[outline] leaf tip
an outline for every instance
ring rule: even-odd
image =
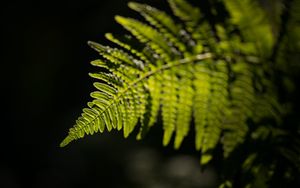
[[[135,2],[129,1],[131,2],[127,2],[129,3],[127,4],[129,8],[134,9],[136,8],[137,3]]]
[[[87,44],[93,49],[98,52],[101,52],[103,50],[104,46],[98,43],[92,41],[88,41]]]
[[[133,10],[137,11],[141,11],[142,5],[142,4],[135,2],[129,2],[128,5],[128,7],[132,9]]]
[[[127,19],[124,17],[117,15],[115,17],[116,22],[122,25],[123,24],[125,24]]]
[[[67,137],[61,142],[59,146],[62,148],[68,145],[71,141],[71,140],[69,136]]]
[[[175,139],[174,145],[174,149],[178,150],[180,147],[184,138],[183,136],[176,136]]]
[[[105,33],[105,38],[109,40],[113,38],[113,37],[112,33]]]
[[[166,130],[164,131],[163,140],[163,146],[167,146],[169,143],[172,137],[173,131],[174,130]]]
[[[201,157],[200,164],[203,165],[204,165],[211,161],[212,157],[212,155],[208,154],[203,154]]]

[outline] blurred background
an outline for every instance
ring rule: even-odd
[[[93,80],[87,74],[96,70],[88,63],[98,57],[97,53],[88,47],[87,41],[91,40],[107,44],[103,36],[107,32],[120,33],[125,32],[113,21],[116,14],[136,17],[137,15],[127,8],[127,0],[68,0],[56,2],[51,0],[31,1],[12,0],[6,2],[2,2],[0,7],[1,31],[1,90],[2,98],[1,105],[2,111],[1,121],[0,182],[0,188],[21,188],[25,187],[40,188],[52,188],[101,187],[124,188],[130,187],[157,188],[178,188],[215,187],[218,179],[213,168],[200,169],[198,153],[194,151],[192,134],[183,144],[183,148],[175,152],[171,147],[163,148],[161,144],[162,130],[158,124],[143,141],[136,141],[134,134],[128,139],[123,139],[122,134],[117,132],[97,134],[73,143],[65,148],[59,148],[59,144],[66,135],[68,130],[73,124],[83,108],[90,99],[89,94],[93,89],[92,84]],[[144,0],[138,2],[145,2],[164,10],[167,6],[166,1],[158,0]]]

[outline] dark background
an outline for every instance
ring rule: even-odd
[[[162,130],[158,124],[144,141],[135,141],[134,134],[128,139],[122,139],[122,133],[113,132],[89,136],[64,148],[59,148],[59,144],[82,111],[81,110],[90,99],[89,94],[93,89],[92,80],[87,73],[96,70],[88,63],[98,57],[97,53],[88,47],[86,41],[91,40],[107,44],[103,36],[107,32],[120,33],[125,32],[114,21],[114,15],[138,16],[127,8],[127,0],[72,0],[55,2],[50,0],[38,1],[30,1],[13,0],[6,2],[2,2],[0,7],[1,23],[1,96],[1,107],[3,111],[1,117],[0,188],[43,187],[74,187],[143,187],[147,188],[190,187],[210,187],[215,185],[217,180],[214,170],[209,167],[203,174],[199,165],[199,154],[192,149],[193,138],[186,139],[183,149],[174,152],[171,147],[163,148],[161,144]],[[145,0],[139,2],[146,2],[161,9],[166,9],[166,1],[156,0]]]

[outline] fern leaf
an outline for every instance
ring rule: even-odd
[[[167,39],[172,43],[178,48],[180,52],[186,52],[186,45],[182,43],[179,39],[181,38],[180,33],[182,29],[178,24],[175,24],[171,17],[169,17],[166,13],[148,5],[130,2],[129,5],[130,8],[140,13],[148,22],[159,30],[164,36]],[[176,51],[176,48],[174,48],[171,50]]]
[[[134,19],[121,17],[122,16],[116,16],[116,21],[133,34],[139,41],[143,43],[147,43],[155,52],[161,56],[164,60],[169,61],[171,58],[169,54],[173,54],[172,53],[165,39],[158,31],[151,27]]]
[[[163,76],[164,81],[163,86],[163,94],[161,99],[162,107],[163,126],[164,132],[163,141],[163,145],[166,146],[170,141],[173,133],[175,129],[175,125],[177,113],[177,109],[176,106],[178,101],[177,94],[178,84],[177,86],[178,80],[178,79],[172,70],[167,70]]]
[[[168,71],[174,67],[181,66],[199,60],[210,58],[211,54],[203,54],[181,60],[179,60],[163,65],[158,68],[142,74],[135,80],[122,80],[129,83],[125,84],[118,90],[112,86],[102,83],[95,84],[104,94],[100,92],[94,92],[90,95],[96,99],[88,104],[89,108],[96,112],[91,114],[90,111],[85,110],[79,118],[75,126],[69,130],[69,134],[63,141],[60,146],[65,146],[72,141],[82,137],[86,134],[92,134],[100,130],[102,133],[104,124],[109,132],[113,128],[121,129],[123,127],[125,137],[127,137],[133,130],[137,123],[139,118],[145,114],[146,96],[143,85],[149,78],[162,72],[166,74],[163,75],[169,75]],[[169,142],[172,134],[175,128],[174,124],[175,118],[174,113],[175,108],[171,107],[170,109],[165,108],[166,112],[170,112],[171,116],[166,113],[164,126],[166,131],[164,141],[165,145]],[[175,85],[171,91],[165,90],[163,92],[169,92],[169,96],[171,96],[170,104],[175,107],[177,99],[176,92],[176,87]],[[172,79],[177,79],[173,72],[173,77],[168,84],[174,84]],[[117,74],[119,70],[114,68],[112,73]],[[162,100],[168,100],[170,99],[164,98]],[[114,110],[118,113],[114,115]],[[142,97],[135,97],[139,95]],[[109,98],[110,100],[104,100]],[[156,112],[152,113],[155,115]]]
[[[131,45],[127,44],[119,39],[117,39],[114,35],[110,33],[106,33],[105,36],[107,39],[114,43],[119,45],[119,46],[124,48],[125,49],[129,51],[133,54],[140,58],[144,63],[145,61],[145,64],[150,64],[150,62],[148,58],[139,50],[134,48]]]
[[[242,143],[247,133],[248,129],[247,122],[246,124],[247,119],[253,117],[254,109],[254,103],[256,99],[252,79],[253,77],[250,66],[244,62],[240,62],[232,66],[236,74],[238,74],[235,81],[231,85],[231,95],[232,99],[231,104],[232,105],[231,110],[227,115],[226,122],[224,126],[225,131],[223,139],[223,144],[224,156],[227,157],[235,149],[238,144]]]
[[[225,62],[221,61],[212,66],[211,62],[206,65],[198,66],[196,71],[200,74],[197,74],[194,83],[196,89],[195,100],[194,116],[195,120],[195,126],[196,136],[195,145],[197,150],[201,150],[204,155],[202,160],[201,160],[203,164],[209,161],[211,157],[207,152],[215,147],[219,140],[222,128],[224,113],[228,107],[227,100],[228,102],[228,94],[227,90],[228,84],[228,74],[227,68]]]
[[[195,139],[196,150],[200,150],[201,149],[204,141],[205,130],[207,123],[207,115],[206,110],[208,109],[209,97],[211,88],[210,83],[210,74],[211,72],[209,68],[206,64],[203,64],[195,66],[195,71],[199,73],[195,75],[195,78],[193,82],[193,83],[195,90],[195,100],[194,98],[195,103],[194,107],[195,129],[196,134]]]
[[[184,21],[189,23],[193,26],[195,26],[201,18],[200,11],[198,8],[194,7],[186,1],[184,0],[168,0],[169,3],[175,15],[177,16]]]
[[[201,164],[207,164],[212,158],[212,152],[220,141],[223,146],[225,158],[244,141],[249,129],[247,122],[250,119],[257,122],[266,117],[274,117],[278,115],[282,107],[277,103],[277,98],[268,95],[274,90],[267,81],[262,80],[263,73],[259,73],[257,65],[263,68],[262,64],[250,60],[261,58],[257,56],[267,57],[273,45],[272,34],[269,30],[269,25],[263,17],[264,13],[255,1],[245,0],[241,2],[230,0],[224,2],[231,15],[230,26],[237,25],[243,36],[225,30],[220,24],[216,26],[216,31],[220,41],[217,40],[212,31],[215,26],[207,22],[200,22],[201,16],[200,10],[192,6],[184,0],[168,0],[175,15],[182,21],[182,25],[177,23],[164,12],[148,5],[132,2],[128,4],[130,8],[140,13],[148,23],[144,23],[135,19],[116,16],[116,21],[131,34],[124,37],[117,37],[110,33],[105,35],[107,39],[116,44],[119,48],[114,48],[89,41],[90,46],[100,54],[101,58],[90,63],[100,69],[98,72],[88,74],[97,80],[94,84],[96,91],[91,93],[92,101],[88,103],[88,108],[84,108],[74,127],[69,130],[69,134],[61,144],[63,146],[85,136],[106,130],[110,131],[114,129],[123,130],[124,137],[128,137],[139,124],[137,139],[141,139],[155,123],[160,111],[162,116],[163,136],[163,146],[169,145],[174,133],[174,148],[178,149],[187,135],[193,118],[195,126],[195,150],[201,150]],[[260,111],[265,111],[260,117],[254,114]],[[250,7],[256,10],[252,12],[246,11]],[[256,84],[257,79],[265,84]]]
[[[184,28],[180,30],[179,34],[182,39],[187,46],[189,48],[193,48],[196,52],[200,53],[201,50],[198,49],[202,49],[202,45],[197,44],[197,39],[199,39],[199,36],[196,31],[197,26],[199,29],[199,23],[201,18],[201,14],[199,8],[195,7],[190,4],[185,0],[168,0],[170,6],[175,16],[182,20],[184,24]]]
[[[178,90],[177,115],[176,124],[176,134],[174,144],[174,148],[177,149],[179,148],[183,140],[187,135],[189,131],[190,123],[191,123],[192,115],[194,92],[192,79],[193,79],[192,75],[191,66],[188,66],[184,69],[180,70],[180,74],[181,78],[178,82],[179,86],[180,86]]]
[[[138,136],[137,134],[137,139],[139,140],[143,138],[148,131],[155,123],[159,112],[160,106],[160,100],[162,93],[162,86],[161,81],[162,83],[162,78],[158,75],[154,75],[156,76],[151,77],[148,79],[146,87],[147,87],[149,92],[148,101],[148,108],[144,109],[147,111],[145,113],[146,117],[144,117],[141,121],[141,126]]]
[[[237,25],[242,32],[243,36],[246,40],[255,44],[258,50],[258,54],[262,56],[267,57],[271,52],[274,42],[273,36],[271,28],[271,24],[266,20],[266,16],[264,10],[259,5],[257,1],[249,0],[226,0],[224,2],[230,14],[232,19],[231,18],[232,23]]]

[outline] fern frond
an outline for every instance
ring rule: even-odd
[[[227,0],[223,1],[231,16],[231,22],[237,25],[242,33],[242,34],[246,41],[253,42],[256,46],[258,50],[258,54],[264,57],[268,57],[270,55],[272,48],[274,44],[274,39],[272,31],[271,25],[266,18],[266,14],[257,1],[253,0]]]
[[[238,144],[242,143],[248,131],[248,127],[246,122],[249,118],[253,117],[254,109],[255,96],[253,84],[252,80],[253,76],[250,68],[248,64],[244,62],[239,62],[232,66],[233,70],[236,74],[236,78],[232,84],[230,89],[232,98],[231,105],[231,110],[227,115],[226,119],[226,123],[224,123],[224,128],[225,130],[223,140],[222,139],[223,144],[224,156],[227,157],[235,149]]]
[[[171,42],[176,48],[172,48],[171,44],[170,47],[173,51],[177,51],[177,48],[178,48],[180,52],[186,52],[186,46],[180,39],[180,32],[182,29],[180,25],[176,24],[175,23],[172,18],[167,15],[166,13],[148,5],[130,2],[129,5],[130,8],[140,13],[148,22],[159,30],[169,42]]]
[[[130,8],[140,13],[148,23],[144,23],[135,19],[116,16],[116,21],[131,34],[124,37],[118,37],[110,33],[105,35],[107,39],[116,44],[119,48],[114,48],[89,41],[90,46],[100,54],[101,58],[90,63],[101,70],[89,75],[98,80],[94,84],[96,91],[91,93],[92,100],[84,110],[67,137],[60,145],[63,146],[86,135],[102,132],[106,129],[110,131],[114,129],[123,130],[124,137],[128,137],[139,124],[139,132],[136,139],[141,139],[155,123],[160,111],[162,116],[163,136],[163,146],[169,145],[174,134],[174,148],[178,149],[189,132],[193,117],[195,124],[195,150],[201,150],[201,163],[206,165],[212,158],[212,152],[221,140],[225,158],[244,141],[249,129],[248,120],[259,121],[265,117],[276,116],[276,104],[277,98],[268,96],[274,89],[262,79],[263,74],[256,70],[264,67],[258,60],[261,54],[264,58],[270,52],[273,42],[270,38],[269,25],[263,18],[263,12],[255,2],[248,0],[241,2],[230,0],[224,2],[231,15],[230,23],[239,27],[243,37],[237,34],[228,32],[220,25],[216,26],[216,33],[221,41],[217,41],[212,31],[213,26],[208,22],[200,22],[201,17],[200,10],[183,0],[168,0],[175,15],[182,20],[182,24],[176,23],[172,18],[164,12],[148,5],[136,3],[129,3]],[[259,111],[267,111],[259,116],[254,115]],[[256,84],[256,79],[265,84]],[[249,7],[256,10],[249,13]]]
[[[163,76],[163,81],[164,79],[163,86],[163,95],[161,95],[162,112],[163,122],[164,135],[163,138],[163,145],[166,146],[170,142],[172,135],[175,130],[175,125],[177,113],[177,106],[178,100],[177,96],[178,84],[178,79],[172,70],[167,70]]]
[[[191,27],[192,27],[196,26],[199,21],[201,17],[200,11],[198,8],[194,7],[190,4],[184,0],[168,0],[169,3],[171,8],[172,8],[174,14],[186,23]]]
[[[141,50],[137,49],[136,49],[132,46],[130,44],[126,44],[126,42],[124,42],[117,38],[112,34],[110,33],[106,33],[105,36],[107,39],[123,48],[129,51],[133,54],[140,58],[144,63],[145,61],[145,64],[150,64],[150,60],[147,57]]]
[[[162,83],[161,85],[162,80],[160,75],[158,74],[149,78],[146,86],[149,92],[148,101],[148,103],[146,107],[145,117],[142,119],[141,120],[141,126],[138,134],[137,137],[138,140],[142,139],[148,131],[155,123],[156,122],[160,107],[160,100],[162,89]]]
[[[202,159],[202,163],[206,163],[212,158],[207,152],[215,147],[219,140],[222,128],[223,121],[225,115],[224,111],[228,110],[228,91],[227,93],[228,85],[228,72],[226,64],[223,60],[215,63],[210,62],[205,65],[200,66],[200,65],[195,68],[198,73],[194,82],[194,87],[196,88],[195,99],[195,105],[194,112],[195,124],[196,138],[195,142],[197,151],[201,149],[203,154],[205,154]]]
[[[158,31],[151,27],[134,19],[122,17],[120,16],[116,16],[116,21],[135,36],[141,43],[146,43],[162,58],[166,61],[168,61],[172,59],[170,56],[172,53],[166,41],[166,40]]]
[[[69,130],[69,134],[63,141],[60,146],[63,147],[70,143],[71,141],[83,138],[85,134],[93,134],[99,131],[104,132],[104,124],[109,132],[112,128],[116,128],[120,129],[123,128],[125,137],[127,137],[133,130],[137,123],[139,118],[144,115],[146,102],[147,95],[143,83],[147,83],[147,80],[153,76],[162,72],[166,72],[175,67],[180,66],[200,60],[204,59],[211,58],[211,54],[207,54],[199,55],[171,62],[161,66],[148,72],[145,72],[139,76],[136,80],[131,80],[127,79],[123,80],[123,87],[117,89],[104,83],[96,84],[97,88],[102,92],[94,92],[90,95],[96,99],[89,103],[88,104],[90,110],[84,109],[82,115],[78,120],[75,126]],[[167,145],[168,136],[174,131],[173,126],[167,121],[174,121],[167,115],[165,119],[166,123],[165,127],[169,131],[165,138],[165,142]],[[118,69],[112,70],[113,74],[118,75]],[[176,105],[174,101],[172,105]],[[113,113],[117,112],[117,114]]]
[[[195,141],[196,149],[199,150],[201,149],[204,141],[205,133],[205,128],[207,124],[207,115],[206,110],[208,109],[209,97],[211,89],[210,80],[210,76],[211,72],[207,64],[202,64],[204,65],[199,65],[195,67],[195,71],[199,72],[199,74],[196,74],[193,83],[195,90],[195,103],[194,108],[195,128],[196,134]]]
[[[175,125],[176,129],[176,134],[174,144],[174,148],[177,149],[179,148],[183,140],[187,135],[189,131],[192,117],[193,105],[194,94],[193,81],[193,76],[192,72],[193,66],[187,66],[185,69],[181,69],[179,73],[181,77],[178,82],[179,87],[178,92],[177,112],[177,116]]]

